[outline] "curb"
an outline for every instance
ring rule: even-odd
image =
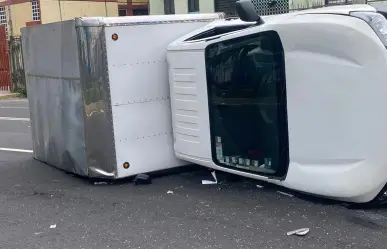
[[[0,96],[0,100],[9,99],[20,97],[18,96],[21,94],[17,93],[8,93],[10,94],[2,95]]]

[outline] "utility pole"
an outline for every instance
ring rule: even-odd
[[[7,6],[8,18],[8,24],[7,22],[8,28],[7,26],[9,37],[13,37],[14,36],[13,31],[13,25],[12,21],[11,6],[9,5]]]
[[[61,4],[61,0],[58,0],[59,11],[60,17],[60,21],[63,21],[62,15]]]

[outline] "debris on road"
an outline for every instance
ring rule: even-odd
[[[135,177],[134,182],[135,185],[141,185],[139,184],[143,185],[150,184],[152,183],[151,177],[149,175],[145,174],[139,174]]]
[[[289,197],[293,197],[294,195],[284,192],[280,191],[278,191],[276,192],[282,195],[288,196]]]
[[[260,185],[256,185],[257,188],[262,188],[264,187]]]
[[[218,182],[216,175],[216,172],[214,171],[212,171],[211,174],[214,180],[215,181],[207,180],[202,180],[202,184],[205,185],[213,184],[217,184]]]
[[[109,183],[106,182],[94,182],[94,185],[105,185]]]
[[[290,235],[294,235],[303,236],[307,234],[308,232],[309,234],[310,229],[308,228],[303,228],[299,229],[287,232],[288,237]]]
[[[167,194],[174,194],[174,192],[170,190],[169,191],[168,189]]]
[[[56,228],[56,224],[54,224],[50,226],[50,229],[55,229]]]

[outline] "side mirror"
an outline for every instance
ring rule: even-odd
[[[254,4],[250,1],[252,0],[240,0],[236,2],[236,9],[239,17],[242,21],[249,22],[255,22],[258,24],[263,24],[263,21],[256,10]]]

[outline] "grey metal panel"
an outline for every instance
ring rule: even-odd
[[[27,90],[29,103],[34,155],[36,159],[61,169],[83,175],[88,175],[84,138],[84,126],[82,94],[79,75],[79,71],[76,34],[73,20],[60,23],[56,23],[25,28],[22,29],[22,43],[27,85]]]
[[[77,29],[79,49],[79,63],[82,89],[83,93],[85,126],[85,141],[87,157],[87,162],[89,169],[89,177],[117,178],[116,159],[114,137],[112,114],[107,59],[104,27],[86,27],[78,26]]]

